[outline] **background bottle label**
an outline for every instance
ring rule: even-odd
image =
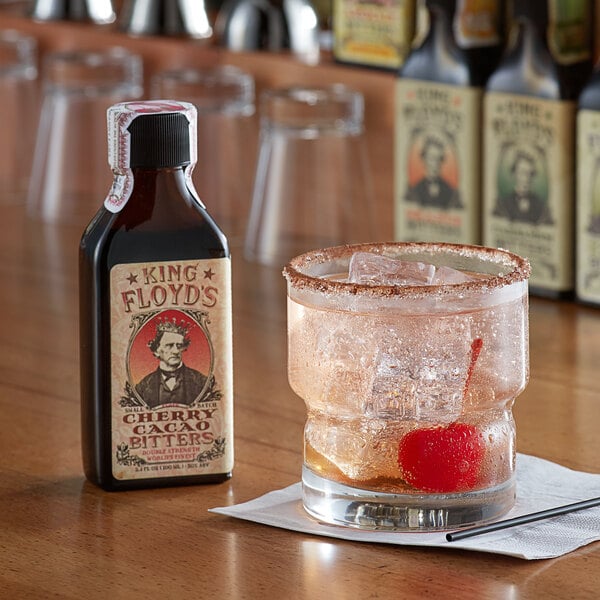
[[[461,47],[466,48],[492,46],[501,43],[500,20],[501,4],[499,0],[457,0],[454,24],[454,31],[457,44]]]
[[[591,36],[593,21],[592,22],[591,0],[548,0],[549,16],[548,46],[554,58],[559,64],[567,65],[591,59],[592,49]]]
[[[578,297],[589,302],[600,303],[600,111],[581,110],[578,115],[577,122],[578,157],[577,168],[577,267],[576,288]]]
[[[230,472],[233,465],[233,439],[231,309],[230,259],[217,259],[125,264],[113,266],[110,275],[111,312],[112,458],[113,477],[120,480],[187,476]]]
[[[574,154],[574,131],[575,107],[573,102],[547,100],[495,92],[486,94],[484,105],[484,244],[508,249],[529,259],[532,266],[530,282],[532,286],[554,291],[570,291],[573,287]]]
[[[480,242],[480,144],[481,90],[409,79],[400,78],[397,83],[396,96],[395,165],[395,239],[406,241],[442,241],[471,244]]]
[[[373,66],[392,68],[400,67],[410,49],[415,27],[415,0],[389,0],[383,4],[366,0],[334,0],[333,17],[334,43],[334,55],[338,60]]]

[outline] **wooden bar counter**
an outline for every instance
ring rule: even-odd
[[[314,537],[208,513],[208,508],[242,502],[300,480],[304,405],[286,383],[285,285],[279,270],[246,263],[237,250],[234,262],[234,317],[236,462],[233,478],[225,484],[112,493],[105,492],[84,481],[80,456],[77,313],[77,248],[81,227],[45,225],[29,220],[21,206],[0,208],[0,346],[3,358],[0,364],[0,599],[95,598],[247,598],[422,598],[426,597],[534,599],[597,598],[600,587],[600,546],[597,542],[556,560],[531,561],[467,551],[365,544]],[[531,300],[531,382],[515,405],[519,451],[543,457],[581,471],[600,472],[600,393],[597,382],[600,359],[600,310],[564,303]]]
[[[241,599],[467,598],[536,599],[598,598],[600,593],[600,546],[597,542],[556,560],[531,561],[467,551],[365,544],[314,537],[207,513],[209,508],[243,502],[300,480],[305,406],[287,385],[285,283],[279,269],[262,267],[244,261],[239,249],[234,248],[234,296],[235,465],[233,478],[225,484],[113,493],[105,492],[84,481],[80,456],[77,249],[82,226],[44,225],[27,218],[23,207],[2,205],[0,197],[0,575],[0,599]],[[530,319],[531,381],[515,405],[519,452],[536,455],[578,470],[600,473],[600,390],[597,382],[600,365],[600,309],[532,298]],[[132,39],[118,33],[62,24],[38,24],[3,13],[0,24],[35,35],[42,51],[122,44],[144,55],[146,78],[161,68],[226,63],[252,71],[259,90],[276,85],[341,81],[364,91],[367,109],[365,118],[383,239],[391,237],[392,189],[393,75],[326,64],[313,69],[277,56],[232,55],[175,41]]]

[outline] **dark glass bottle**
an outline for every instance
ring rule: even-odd
[[[457,0],[457,4],[454,19],[454,36],[458,45],[465,53],[468,63],[471,65],[475,80],[475,85],[484,86],[491,73],[496,69],[504,49],[506,26],[506,4],[504,0],[490,0],[483,2],[476,0]]]
[[[576,296],[579,301],[590,305],[600,306],[600,103],[600,69],[597,65],[595,71],[579,96],[577,123],[577,174],[576,247]]]
[[[80,336],[82,440],[85,477],[106,490],[115,490],[224,481],[230,477],[233,464],[230,258],[226,239],[198,200],[191,183],[191,166],[194,161],[195,108],[188,104],[158,101],[117,105],[109,109],[110,162],[116,175],[110,195],[84,233],[80,245]]]
[[[399,73],[396,92],[395,175],[395,234],[397,239],[408,241],[441,241],[472,244],[480,242],[480,137],[482,88],[477,86],[477,77],[464,52],[457,46],[453,33],[455,0],[426,0],[429,17],[429,28],[420,45],[411,51]]]
[[[514,25],[512,40],[498,68],[490,78],[486,89],[484,135],[484,244],[503,247],[528,257],[533,265],[530,287],[533,294],[556,298],[571,297],[574,285],[574,232],[575,101],[585,72],[590,73],[592,49],[590,30],[591,20],[591,2],[563,3],[552,0],[540,2],[515,2],[513,7]]]

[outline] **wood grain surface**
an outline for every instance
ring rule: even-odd
[[[300,480],[304,404],[288,387],[286,369],[285,286],[279,269],[256,266],[243,260],[239,248],[234,248],[234,351],[236,464],[232,481],[217,485],[112,493],[104,492],[84,480],[80,456],[77,307],[77,248],[82,225],[44,225],[26,218],[24,207],[2,205],[0,189],[0,545],[0,599],[129,599],[133,598],[296,599],[394,598],[537,599],[598,598],[600,586],[600,546],[597,542],[556,560],[532,561],[460,550],[399,547],[322,539],[207,513],[209,508],[246,501]],[[575,469],[600,473],[600,309],[532,298],[530,319],[531,381],[514,406],[519,451],[552,460]],[[342,81],[366,93],[368,142],[375,171],[382,240],[391,237],[393,75],[327,64],[309,68],[280,56],[234,55],[180,41],[129,38],[109,31],[64,24],[37,24],[3,13],[0,27],[14,27],[37,36],[42,52],[55,48],[98,47],[119,43],[143,53],[148,74],[165,66],[224,62],[246,68],[256,76],[258,89],[302,80],[311,83]]]
[[[0,432],[0,598],[414,598],[433,597],[470,598],[596,598],[600,581],[600,544],[592,544],[559,559],[532,562],[474,552],[386,546],[322,539],[207,513],[208,508],[245,501],[300,480],[304,406],[287,385],[286,371],[285,288],[279,269],[250,264],[234,249],[234,315],[236,464],[232,481],[217,485],[112,493],[103,492],[84,480],[80,459],[76,262],[79,226],[42,225],[27,218],[22,207],[2,207],[0,246]],[[600,311],[571,303],[531,300],[531,382],[515,405],[519,450],[591,472],[600,472],[600,418],[597,374],[600,361]]]

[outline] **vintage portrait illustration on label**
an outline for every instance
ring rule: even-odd
[[[480,235],[479,226],[479,164],[480,144],[477,131],[481,93],[478,89],[400,78],[397,85],[395,148],[395,222],[396,238],[405,241],[443,241],[478,244]]]
[[[497,167],[497,193],[496,204],[493,212],[494,216],[531,224],[546,224],[550,225],[554,223],[549,206],[548,197],[549,190],[546,153],[544,147],[521,143],[512,143],[508,142],[502,146]]]
[[[458,189],[458,169],[455,145],[453,137],[448,131],[436,132],[415,128],[412,132],[407,168],[408,176],[408,184],[405,196],[406,202],[414,202],[424,207],[433,207],[441,209],[463,208]]]
[[[114,476],[120,479],[166,476],[229,472],[232,461],[232,409],[230,276],[228,258],[210,260],[118,265],[111,270],[112,430]]]
[[[127,396],[123,398],[123,404],[143,402],[147,406],[151,408],[166,404],[179,404],[190,405],[213,398],[219,399],[220,393],[215,388],[215,383],[212,371],[212,349],[208,330],[205,322],[208,316],[206,312],[185,310],[166,310],[133,316],[133,329],[127,356],[128,371]],[[184,353],[188,360],[184,362]]]

